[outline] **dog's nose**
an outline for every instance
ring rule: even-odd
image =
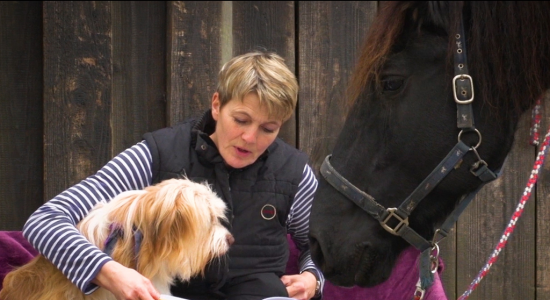
[[[229,232],[226,236],[226,239],[229,246],[231,246],[234,242],[234,238]]]

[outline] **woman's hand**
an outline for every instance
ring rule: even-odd
[[[159,292],[155,289],[150,280],[140,274],[135,270],[127,268],[115,261],[110,261],[105,264],[92,282],[108,290],[115,295],[118,300],[157,300],[161,298]]]
[[[282,282],[286,286],[289,296],[289,297],[301,300],[309,300],[315,296],[315,292],[317,280],[315,276],[310,272],[306,271],[301,274],[297,275],[286,275],[281,277]]]

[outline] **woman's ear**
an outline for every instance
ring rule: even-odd
[[[221,104],[219,97],[219,93],[217,92],[215,92],[212,97],[211,109],[212,111],[212,116],[215,121],[218,121],[219,116],[220,112],[220,108]]]

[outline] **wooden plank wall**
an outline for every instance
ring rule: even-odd
[[[145,132],[174,124],[191,116],[195,116],[208,107],[217,83],[217,73],[222,64],[235,55],[261,48],[278,52],[298,77],[300,85],[299,104],[294,116],[280,132],[283,139],[310,154],[310,163],[317,171],[322,160],[331,150],[346,115],[343,93],[354,65],[358,50],[379,5],[377,1],[208,1],[204,2],[186,1],[110,1],[102,2],[80,1],[16,2],[0,2],[0,190],[0,230],[20,230],[28,216],[40,205],[71,185],[91,174],[119,152],[139,141]],[[536,149],[527,144],[530,119],[524,118],[517,133],[517,141],[500,178],[482,191],[460,219],[453,234],[440,245],[445,267],[443,280],[449,299],[456,299],[468,286],[488,257],[506,225],[522,193],[536,154]],[[506,248],[470,299],[550,299],[550,242],[547,235],[550,230],[550,186],[548,178],[550,167],[547,163],[539,184]],[[546,112],[543,129],[550,125],[550,114]]]
[[[19,229],[31,213],[36,209],[43,199],[43,159],[42,155],[43,115],[42,101],[43,97],[42,45],[42,2],[20,2],[6,1],[0,3],[0,163],[0,230],[15,230]]]

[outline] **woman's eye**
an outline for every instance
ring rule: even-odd
[[[246,121],[245,120],[241,120],[241,119],[234,118],[234,121],[239,124],[246,124]]]
[[[264,132],[269,133],[273,133],[276,131],[268,128],[262,127],[264,128],[262,128]]]
[[[395,91],[399,90],[402,86],[403,84],[403,80],[397,79],[399,80],[386,80],[382,81],[382,86],[384,91]]]

